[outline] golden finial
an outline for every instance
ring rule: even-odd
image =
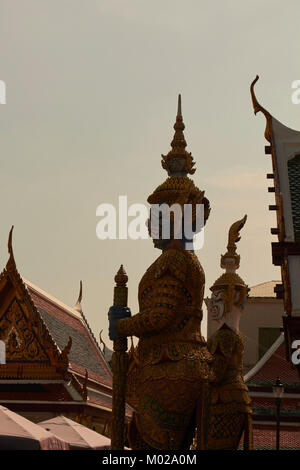
[[[117,287],[126,286],[127,280],[128,282],[128,277],[126,272],[123,266],[124,265],[121,265],[114,279]]]
[[[228,239],[227,250],[226,254],[221,256],[221,267],[226,269],[226,261],[230,259],[234,259],[234,269],[238,269],[240,260],[240,256],[236,252],[237,247],[236,244],[240,239],[240,231],[245,225],[247,218],[246,214],[242,219],[237,221],[231,225],[228,234]]]
[[[178,102],[177,113],[177,117],[181,117],[182,119],[181,103],[181,94],[179,94],[178,97]]]
[[[179,93],[178,99],[177,114],[175,123],[173,127],[175,131],[173,139],[171,143],[172,150],[166,155],[162,155],[162,167],[167,170],[169,176],[186,176],[188,173],[192,174],[197,170],[193,169],[194,164],[192,155],[188,152],[185,149],[187,145],[183,131],[184,131],[185,127],[182,116],[181,96]]]
[[[10,232],[9,231],[8,246],[8,251],[11,257],[13,257],[12,239],[12,235],[14,227],[15,226],[12,226]]]
[[[181,96],[179,93],[178,99],[178,103],[176,121],[173,127],[175,131],[173,139],[171,143],[171,146],[173,150],[173,155],[178,154],[180,157],[187,145],[183,132],[185,128],[183,121],[181,107]]]
[[[231,225],[228,234],[228,240],[227,251],[225,255],[221,255],[221,266],[225,271],[215,282],[209,290],[214,291],[224,290],[225,312],[230,312],[234,303],[234,297],[236,289],[240,292],[238,300],[234,304],[240,306],[247,296],[249,289],[241,277],[235,272],[239,268],[240,256],[236,252],[236,244],[240,239],[240,231],[244,226],[247,219],[247,214],[242,219],[237,221]]]
[[[253,81],[250,86],[250,91],[252,99],[253,107],[255,116],[259,111],[263,113],[266,119],[265,137],[271,144],[272,136],[272,117],[270,113],[263,107],[261,106],[256,97],[254,90],[254,86],[260,77],[257,75],[255,79]]]
[[[122,264],[114,278],[116,284],[114,288],[114,301],[113,305],[118,306],[127,306],[127,303],[128,289],[126,285],[128,280],[128,277],[124,268]]]
[[[14,226],[12,226],[10,232],[9,231],[8,244],[8,249],[9,255],[10,255],[7,263],[6,268],[13,267],[15,267],[15,262],[13,250],[12,243],[12,237]]]
[[[236,244],[240,239],[241,238],[239,233],[240,231],[243,227],[244,226],[247,219],[247,215],[245,215],[242,219],[232,224],[229,230],[228,237],[227,254],[228,256],[233,255],[236,253]]]
[[[82,282],[80,279],[80,286],[78,299],[75,305],[74,309],[78,311],[79,313],[82,312],[81,302],[82,300]]]

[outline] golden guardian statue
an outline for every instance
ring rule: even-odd
[[[134,336],[139,339],[136,349],[130,351],[126,391],[126,402],[133,407],[134,413],[127,436],[129,446],[133,449],[188,450],[195,432],[196,422],[203,411],[205,385],[208,381],[211,356],[201,332],[202,308],[205,280],[204,271],[193,249],[193,233],[202,231],[197,222],[198,207],[202,207],[203,222],[202,229],[208,217],[210,210],[209,202],[204,195],[204,191],[199,190],[187,175],[195,172],[192,154],[185,150],[187,144],[183,133],[184,127],[181,111],[181,100],[179,96],[174,138],[171,143],[172,150],[162,158],[162,167],[168,171],[168,178],[149,196],[148,201],[151,205],[151,213],[148,228],[156,248],[163,252],[146,271],[140,282],[138,291],[139,305],[139,313],[128,318],[128,308],[124,313],[124,319],[120,307],[112,307],[109,312],[110,324],[110,338],[114,340]],[[180,212],[164,212],[163,208],[178,208]],[[190,229],[190,235],[182,230],[183,224]],[[169,222],[169,234],[164,233],[166,222]],[[202,432],[201,426],[198,426],[198,434]]]
[[[208,348],[213,358],[211,366],[211,373],[208,404],[208,428],[206,436],[206,450],[233,450],[238,448],[243,433],[244,431],[244,449],[252,449],[252,433],[250,399],[248,393],[248,389],[244,382],[242,373],[243,365],[244,342],[239,327],[240,320],[249,289],[236,271],[239,267],[240,257],[236,252],[236,244],[240,239],[239,233],[246,221],[246,217],[234,223],[229,230],[227,250],[226,254],[221,257],[221,267],[226,271],[215,282],[211,288],[212,293],[211,298],[205,299],[209,314],[219,324],[219,328],[208,341]]]

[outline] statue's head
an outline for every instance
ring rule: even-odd
[[[148,197],[148,201],[151,205],[150,218],[148,221],[148,227],[149,233],[154,243],[155,247],[163,249],[174,239],[180,240],[183,246],[188,242],[192,242],[194,235],[201,231],[209,215],[210,210],[209,201],[204,196],[204,191],[199,190],[191,179],[186,176],[171,176]]]
[[[188,241],[190,246],[194,235],[202,229],[209,215],[210,208],[208,199],[204,197],[204,192],[197,188],[194,183],[187,175],[191,175],[195,173],[194,163],[192,154],[185,149],[187,145],[183,132],[185,128],[183,121],[181,109],[181,97],[179,94],[176,121],[174,125],[175,132],[171,145],[171,149],[166,155],[162,155],[162,166],[167,172],[169,176],[164,183],[157,187],[152,194],[148,197],[148,201],[151,206],[151,214],[148,223],[148,229],[154,243],[155,247],[162,249],[167,247],[171,240],[176,239],[180,240],[181,244],[186,248]],[[200,205],[203,205],[201,212]],[[185,207],[190,206],[190,210]]]
[[[234,309],[239,309],[242,313],[249,289],[249,288],[237,274],[229,272],[230,276],[227,276],[228,273],[223,274],[211,288],[212,293],[210,298],[206,298],[205,301],[208,312],[212,319],[219,322],[225,319],[226,315]]]
[[[219,322],[226,317],[226,315],[234,309],[238,309],[242,312],[249,289],[243,280],[235,271],[238,269],[240,261],[240,257],[236,252],[236,242],[240,240],[239,232],[244,225],[247,217],[245,216],[242,220],[235,222],[231,227],[229,231],[227,250],[226,254],[221,256],[221,267],[226,270],[215,282],[210,289],[212,292],[211,298],[205,299],[209,315],[211,315],[212,319]]]
[[[222,290],[215,290],[217,291],[213,292],[210,298],[207,297],[204,301],[207,307],[208,314],[214,321],[218,322],[222,321],[221,320],[224,316],[225,309],[224,296],[224,291]]]

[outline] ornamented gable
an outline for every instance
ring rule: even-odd
[[[17,269],[12,247],[12,229],[11,229],[8,243],[9,259],[4,270],[0,275],[0,340],[5,346],[5,363],[0,363],[0,404],[20,413],[29,411],[31,418],[39,421],[50,415],[65,414],[101,432],[111,412],[111,397],[112,373],[82,311],[81,304],[81,293],[74,309],[67,306],[21,277]]]

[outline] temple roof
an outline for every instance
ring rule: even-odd
[[[80,296],[75,308],[69,307],[30,282],[23,279],[18,272],[13,253],[12,244],[12,230],[10,231],[8,246],[10,255],[6,266],[0,275],[0,295],[1,299],[0,328],[1,339],[6,343],[6,363],[1,365],[1,400],[13,400],[13,396],[7,397],[6,382],[16,383],[15,400],[22,401],[30,399],[34,396],[32,386],[43,402],[46,398],[51,402],[86,402],[90,405],[110,410],[112,405],[111,391],[112,385],[112,374],[93,333],[81,309],[82,285],[80,291]]]
[[[99,382],[105,385],[111,386],[112,382],[112,375],[100,348],[96,343],[95,339],[91,334],[90,330],[81,314],[73,308],[69,307],[24,279],[24,281],[33,302],[45,323],[51,335],[60,349],[64,348],[70,336],[72,339],[72,346],[68,356],[70,363],[70,368],[78,374],[85,375],[85,369],[87,369],[89,379]]]
[[[11,229],[8,244],[9,258],[5,268],[0,275],[0,339],[4,341],[6,346],[6,363],[0,365],[0,401],[12,407],[38,407],[42,410],[53,409],[56,413],[62,409],[78,414],[96,417],[104,416],[108,417],[112,407],[112,372],[107,362],[82,310],[82,282],[77,303],[73,309],[20,276],[15,262],[12,245],[12,231]],[[126,420],[132,412],[131,408],[126,406]]]

